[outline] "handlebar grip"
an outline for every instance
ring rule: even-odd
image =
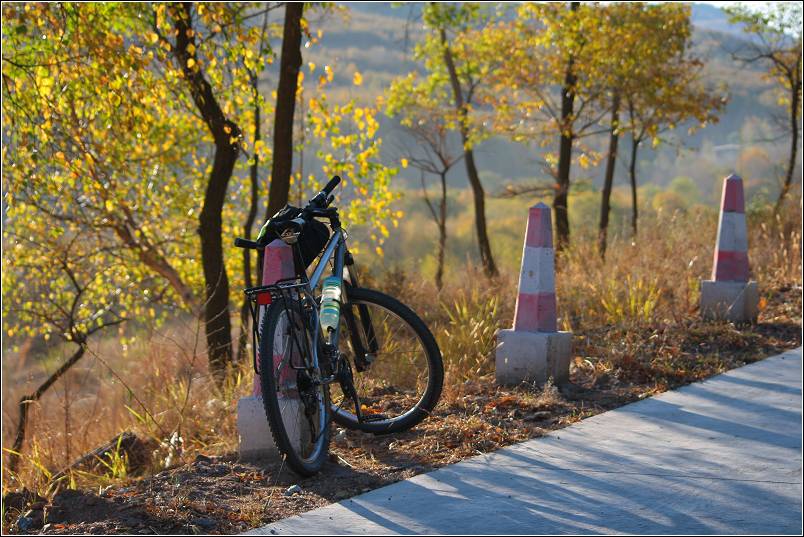
[[[340,176],[336,175],[332,177],[332,178],[324,187],[322,191],[327,193],[329,195],[335,187],[339,184],[341,180]]]
[[[236,238],[234,242],[235,246],[240,248],[255,249],[259,249],[261,246],[257,242],[241,238]]]

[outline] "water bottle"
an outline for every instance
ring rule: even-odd
[[[323,285],[319,318],[322,331],[325,339],[329,340],[329,334],[337,329],[339,321],[341,298],[341,280],[336,276],[330,276],[324,280]]]

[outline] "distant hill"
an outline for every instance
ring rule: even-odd
[[[745,36],[742,25],[736,25],[729,22],[728,17],[723,10],[713,5],[700,3],[695,3],[692,7],[692,22],[697,29],[716,31],[717,32],[737,35],[743,37]]]

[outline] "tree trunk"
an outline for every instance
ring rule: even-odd
[[[574,70],[575,57],[570,53],[567,64],[564,83],[561,89],[561,133],[559,149],[559,157],[557,179],[557,186],[554,196],[553,207],[556,223],[556,231],[557,239],[556,250],[560,252],[569,245],[570,237],[570,228],[568,216],[568,195],[570,184],[570,174],[574,137],[571,125],[574,105],[576,77]],[[572,2],[570,7],[571,11],[577,11],[580,2]]]
[[[243,227],[243,237],[250,241],[253,226],[256,218],[259,198],[258,174],[259,170],[259,157],[255,149],[253,162],[250,169],[250,200],[249,211]],[[244,297],[240,312],[240,332],[238,340],[238,351],[237,355],[238,361],[242,363],[247,356],[246,349],[249,337],[250,312],[248,299]],[[252,82],[254,94],[254,140],[256,148],[256,142],[261,140],[260,122],[261,120],[257,79],[255,75]],[[252,276],[251,251],[243,248],[243,265],[244,283],[246,287],[252,287],[254,284]]]
[[[440,33],[441,43],[444,49],[444,59],[448,70],[456,108],[460,116],[460,131],[464,152],[464,159],[468,178],[472,191],[474,200],[475,222],[479,251],[485,274],[489,277],[493,277],[498,274],[488,237],[485,213],[485,193],[475,164],[473,152],[470,145],[467,121],[467,111],[466,104],[453,60],[451,50],[448,44],[445,30],[441,28]]]
[[[790,119],[791,141],[788,164],[786,170],[785,179],[778,198],[774,208],[774,214],[778,214],[789,191],[795,170],[798,147],[800,118],[799,108],[801,97],[801,82],[800,78],[801,66],[801,52],[799,51],[798,63],[796,64],[794,79],[791,84]]]
[[[439,209],[439,219],[438,223],[439,231],[439,246],[437,262],[437,269],[435,278],[436,286],[440,291],[443,287],[443,278],[445,255],[445,251],[447,236],[446,224],[447,212],[447,191],[446,172],[440,173],[441,189],[441,197]]]
[[[619,135],[618,130],[620,99],[619,94],[615,93],[612,100],[610,136],[608,153],[601,199],[601,209],[599,226],[598,247],[598,251],[601,258],[605,258],[610,210],[610,203],[617,153]]]
[[[631,145],[631,153],[629,167],[629,174],[631,189],[631,199],[632,209],[631,220],[632,238],[635,239],[637,235],[638,206],[637,195],[637,181],[636,177],[637,155],[638,148],[641,140],[632,134]]]
[[[232,360],[231,321],[229,311],[229,283],[223,256],[222,233],[222,211],[225,200],[227,187],[232,174],[237,155],[236,150],[226,150],[221,145],[216,150],[212,171],[205,195],[204,204],[199,219],[199,234],[201,239],[202,261],[206,290],[206,299],[204,311],[205,330],[207,342],[208,359],[211,371],[219,380]]]
[[[192,28],[192,3],[172,4],[171,12],[176,32],[175,56],[180,64],[195,104],[214,139],[215,149],[214,159],[201,210],[198,230],[201,241],[201,253],[205,282],[204,319],[210,370],[219,380],[232,358],[231,323],[229,312],[229,284],[223,257],[222,235],[222,211],[228,186],[238,154],[240,130],[236,124],[226,118],[214,94],[199,65],[196,55],[195,34]]]
[[[86,350],[86,346],[84,341],[78,341],[78,347],[71,357],[42,383],[32,394],[22,397],[18,403],[19,413],[19,419],[14,442],[11,449],[15,453],[10,454],[9,463],[9,471],[13,474],[17,473],[27,429],[29,405],[37,402],[50,387],[82,358]]]
[[[300,2],[288,2],[286,4],[278,86],[273,137],[273,151],[271,179],[266,217],[267,220],[288,203],[293,156],[293,128],[299,70],[302,62],[301,47],[301,21],[304,4]]]

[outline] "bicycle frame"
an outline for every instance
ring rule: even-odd
[[[246,294],[256,302],[255,297],[263,293],[270,293],[273,298],[281,298],[289,302],[293,301],[295,296],[301,302],[306,299],[315,306],[314,290],[320,283],[330,259],[333,259],[332,275],[338,277],[343,283],[347,257],[346,234],[340,227],[336,227],[321,255],[318,263],[309,278],[305,269],[295,276],[269,285],[254,287],[245,290]],[[357,306],[361,326],[367,342],[363,343],[354,314],[349,307],[341,308],[341,315],[346,322],[352,336],[351,341],[355,356],[355,367],[360,372],[364,371],[370,364],[378,348],[376,337],[367,307],[363,305]],[[259,374],[257,363],[257,341],[260,318],[257,305],[252,308],[253,329],[254,369]],[[314,341],[318,341],[320,336],[319,310],[317,306],[309,308],[314,315]],[[314,344],[309,353],[312,359],[312,367],[320,371],[319,346]],[[330,345],[337,350],[340,334],[340,324],[330,338]],[[353,286],[358,286],[356,273],[348,270],[348,283]],[[294,256],[300,259],[298,244],[293,244]],[[333,376],[321,381],[328,382],[335,380]],[[293,368],[299,368],[291,364]]]
[[[305,271],[302,272],[302,281],[306,283],[308,292],[312,294],[313,290],[317,287],[327,266],[329,259],[334,256],[334,263],[332,275],[337,277],[343,282],[343,277],[346,248],[345,237],[342,229],[337,229],[334,232],[323,252],[319,262],[308,280]],[[314,341],[318,341],[320,333],[320,325],[318,317],[319,312],[317,308],[312,308],[315,312],[315,320]],[[313,366],[317,369],[319,368],[318,349],[318,345],[314,345],[312,350],[313,360]],[[331,338],[332,345],[337,349],[339,337],[339,324]]]

